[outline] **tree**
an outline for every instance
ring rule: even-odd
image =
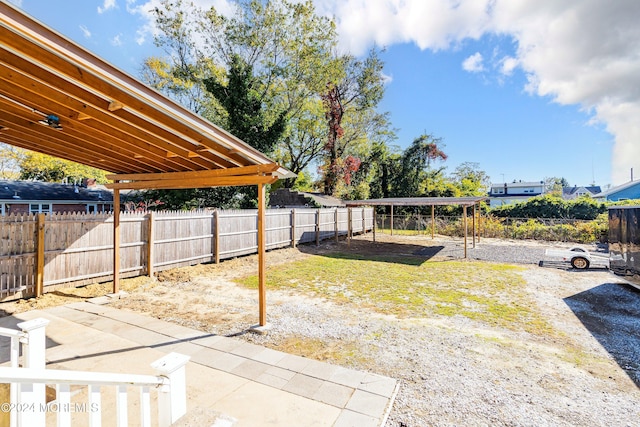
[[[486,195],[490,182],[489,177],[486,172],[480,169],[479,163],[473,162],[464,162],[457,167],[453,173],[453,177],[460,190],[460,194],[463,196],[481,196]]]
[[[382,63],[374,54],[362,60],[349,55],[336,56],[338,40],[334,20],[316,15],[313,1],[293,2],[285,0],[260,1],[256,0],[239,1],[231,14],[224,14],[214,8],[203,10],[179,0],[172,2],[165,0],[154,11],[159,32],[155,42],[168,53],[168,59],[151,58],[145,62],[145,80],[176,99],[186,102],[215,123],[228,129],[227,112],[213,94],[205,90],[205,81],[224,82],[224,70],[229,70],[236,58],[240,58],[247,67],[251,67],[254,77],[251,88],[255,100],[263,106],[264,122],[268,127],[276,123],[281,115],[287,116],[287,125],[273,152],[275,159],[293,172],[298,173],[320,162],[327,139],[326,118],[321,95],[326,92],[327,81],[343,89],[343,105],[352,104],[345,112],[343,123],[345,134],[337,151],[347,168],[353,168],[356,162],[345,158],[350,155],[353,159],[360,158],[359,152],[367,152],[361,147],[367,140],[368,130],[363,128],[365,118],[374,119],[373,111],[379,100],[383,89]],[[292,181],[284,184],[293,185]]]
[[[439,160],[443,161],[447,159],[447,155],[439,148],[442,146],[442,139],[428,134],[424,134],[414,140],[410,146],[404,151],[400,159],[400,174],[396,176],[394,187],[394,195],[398,197],[415,197],[424,195],[426,188],[426,181],[440,176],[442,169],[434,171],[430,170],[431,163]]]
[[[328,83],[326,90],[322,95],[327,123],[327,137],[325,147],[325,156],[321,170],[323,178],[325,194],[333,194],[338,183],[342,180],[343,184],[350,185],[351,177],[359,170],[361,159],[352,148],[356,143],[365,141],[369,142],[366,130],[370,123],[375,123],[379,118],[374,112],[384,93],[384,79],[382,74],[383,64],[378,55],[376,48],[370,50],[368,55],[364,60],[360,60],[351,55],[345,55],[340,58],[343,73],[338,81]]]
[[[0,143],[0,179],[13,180],[19,178],[19,164],[25,152],[24,150],[17,147],[2,143]]]
[[[76,182],[80,183],[85,178],[94,178],[97,182],[102,184],[107,182],[106,176],[106,172],[98,169],[66,160],[35,152],[26,152],[19,162],[20,174],[18,179],[29,180],[34,180],[48,182]]]
[[[563,177],[562,178],[556,177],[548,177],[544,179],[545,189],[546,193],[551,193],[559,195],[562,195],[563,188],[570,186],[568,181]]]
[[[227,74],[226,85],[222,82],[215,78],[208,78],[204,80],[205,87],[216,99],[225,110],[226,114],[225,127],[228,131],[265,154],[271,154],[286,128],[286,113],[282,112],[276,115],[275,119],[270,124],[266,118],[264,106],[256,89],[258,84],[253,75],[252,66],[246,64],[240,56],[234,55],[231,60],[231,64]]]

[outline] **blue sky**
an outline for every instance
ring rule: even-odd
[[[462,162],[477,162],[494,182],[518,180],[536,181],[553,176],[564,177],[573,185],[616,185],[628,181],[633,166],[640,177],[640,25],[640,3],[636,0],[616,0],[614,7],[606,0],[584,0],[580,2],[558,2],[554,0],[402,0],[313,0],[319,12],[336,18],[343,48],[360,55],[375,44],[387,48],[382,55],[389,80],[380,110],[390,112],[393,126],[398,129],[397,145],[403,148],[424,132],[442,138],[449,158],[444,164],[450,173]],[[148,12],[159,0],[66,0],[63,6],[53,6],[50,0],[13,0],[26,12],[120,68],[137,77],[144,57],[159,53],[153,44]],[[195,0],[201,6],[228,7],[229,0]]]

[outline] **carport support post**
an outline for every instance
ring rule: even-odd
[[[265,327],[267,323],[266,316],[266,255],[265,251],[266,229],[265,220],[266,188],[264,184],[258,184],[258,215],[257,226],[258,256],[259,302],[259,326]]]
[[[114,208],[114,216],[113,239],[113,291],[116,295],[119,291],[119,282],[120,260],[120,190],[116,187],[113,192]]]
[[[473,211],[472,228],[473,247],[475,250],[476,238],[476,206],[474,203],[473,207]]]
[[[468,232],[467,215],[467,205],[463,206],[463,218],[464,238],[464,257],[466,260],[467,256],[467,236]]]
[[[432,205],[431,208],[431,228],[432,240],[434,239],[435,231],[435,205]]]
[[[394,222],[394,206],[392,203],[390,211],[391,209],[390,226],[390,235],[393,236]]]

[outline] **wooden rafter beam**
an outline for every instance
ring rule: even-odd
[[[104,185],[109,189],[120,190],[169,189],[180,189],[201,188],[231,186],[239,186],[263,184],[271,184],[280,179],[276,176],[268,175],[247,175],[243,176],[228,176],[204,178],[178,179],[163,179],[128,182],[117,182]]]
[[[171,179],[175,180],[186,179],[205,179],[229,176],[238,176],[255,175],[270,174],[278,169],[278,164],[273,164],[249,166],[224,169],[209,170],[185,172],[158,173],[140,174],[113,174],[107,175],[107,179],[115,181],[134,181],[138,182],[145,181],[155,181],[165,179]]]
[[[124,146],[145,152],[144,157],[166,158],[166,151],[172,151],[183,158],[173,160],[178,164],[182,164],[182,168],[197,169],[208,168],[213,161],[215,167],[232,167],[237,165],[213,153],[207,152],[193,159],[191,150],[197,146],[181,140],[179,136],[163,128],[148,123],[141,118],[123,110],[117,114],[108,111],[108,101],[94,94],[82,87],[77,87],[71,82],[53,73],[39,69],[23,58],[18,57],[12,53],[0,48],[0,79],[8,83],[2,87],[4,95],[31,107],[56,112],[59,117],[80,121],[89,118],[96,119],[86,124],[85,130],[89,135],[102,133],[109,135],[111,140],[117,141]],[[188,148],[179,147],[176,142],[188,146]],[[23,70],[29,70],[29,74]],[[104,134],[98,137],[104,138]]]
[[[38,63],[38,67],[53,69],[69,81],[78,83],[83,87],[92,88],[93,92],[105,97],[107,111],[110,100],[116,100],[127,107],[112,112],[117,115],[130,114],[130,110],[144,116],[145,120],[161,124],[181,134],[192,144],[201,143],[212,148],[219,154],[224,156],[229,148],[238,148],[241,153],[225,156],[237,166],[252,163],[246,159],[267,160],[262,154],[246,145],[236,138],[213,126],[203,119],[191,114],[182,107],[165,98],[116,69],[103,62],[91,54],[54,33],[44,35],[45,29],[11,10],[2,10],[5,14],[7,27],[0,26],[0,37],[8,48]],[[22,26],[21,30],[31,38],[16,37],[15,28]],[[216,138],[205,135],[205,131],[215,134]],[[188,150],[186,146],[181,147]]]

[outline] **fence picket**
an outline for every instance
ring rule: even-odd
[[[113,215],[104,213],[63,213],[46,215],[44,223],[44,268],[41,263],[39,272],[36,256],[38,229],[35,214],[0,216],[0,302],[34,295],[38,272],[42,274],[45,294],[62,286],[78,286],[111,280],[113,271]],[[145,212],[122,213],[120,223],[121,277],[130,277],[177,267],[221,260],[254,253],[257,249],[257,210],[200,210],[184,212],[178,211],[149,213]],[[355,210],[353,216],[349,215],[350,208],[331,209],[271,209],[266,212],[266,246],[268,250],[334,238],[345,235],[350,228],[355,232],[365,232],[373,229],[373,212],[371,208]],[[149,266],[149,254],[153,254],[153,265]]]

